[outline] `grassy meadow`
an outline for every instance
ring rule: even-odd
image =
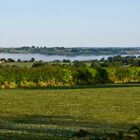
[[[21,67],[27,67],[28,68],[32,67],[32,66],[34,62],[5,62],[0,64],[3,66],[15,66],[23,68]]]
[[[119,87],[117,88],[102,88],[80,89],[50,89],[44,90],[16,89],[6,89],[0,90],[0,139],[13,140],[34,140],[57,139],[70,139],[72,134],[80,129],[88,130],[90,132],[102,133],[107,132],[114,132],[120,130],[126,131],[132,125],[140,125],[140,87]]]

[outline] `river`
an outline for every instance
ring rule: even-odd
[[[39,61],[39,60],[51,62],[50,61],[58,60],[62,61],[64,59],[68,59],[72,61],[76,60],[80,61],[85,60],[96,60],[94,59],[101,60],[99,59],[104,58],[106,59],[111,56],[114,56],[112,55],[83,55],[73,56],[57,55],[46,55],[40,54],[26,53],[28,54],[22,53],[0,53],[0,59],[3,58],[7,59],[10,58],[14,59],[15,60],[21,59],[22,60],[30,60],[32,57],[36,59],[35,60]],[[136,55],[134,56],[138,56],[140,55]],[[122,55],[125,56],[127,55]]]

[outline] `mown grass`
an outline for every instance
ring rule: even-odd
[[[108,132],[115,132],[119,130],[127,131],[128,128],[132,125],[140,125],[140,87],[130,87],[106,88],[102,88],[82,89],[68,89],[42,90],[29,90],[25,89],[19,90],[20,89],[6,90],[0,90],[0,139],[15,140],[30,140],[61,139],[71,139],[70,136],[76,131],[81,129],[87,130],[91,132],[101,133]]]

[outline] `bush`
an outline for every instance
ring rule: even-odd
[[[27,87],[37,87],[58,86],[66,86],[77,85],[98,84],[111,83],[109,82],[116,83],[129,83],[140,82],[140,67],[110,67],[106,68],[98,67],[94,68],[89,66],[77,65],[76,66],[70,65],[50,64],[46,64],[42,66],[37,66],[29,68],[11,67],[0,67],[0,87],[2,88],[6,88]]]

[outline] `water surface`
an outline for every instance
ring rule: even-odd
[[[101,60],[99,59],[104,58],[106,59],[111,56],[115,56],[113,55],[82,55],[74,56],[58,55],[48,55],[38,54],[26,53],[28,54],[22,53],[0,53],[0,59],[3,58],[7,59],[10,58],[14,59],[15,60],[21,59],[22,60],[30,60],[32,57],[36,59],[34,60],[40,61],[38,60],[46,61],[50,62],[49,61],[59,60],[62,61],[64,59],[68,59],[72,61],[76,60],[80,61],[85,60],[96,60],[94,59]],[[122,55],[125,56],[127,55]],[[134,55],[137,56],[139,55]]]

